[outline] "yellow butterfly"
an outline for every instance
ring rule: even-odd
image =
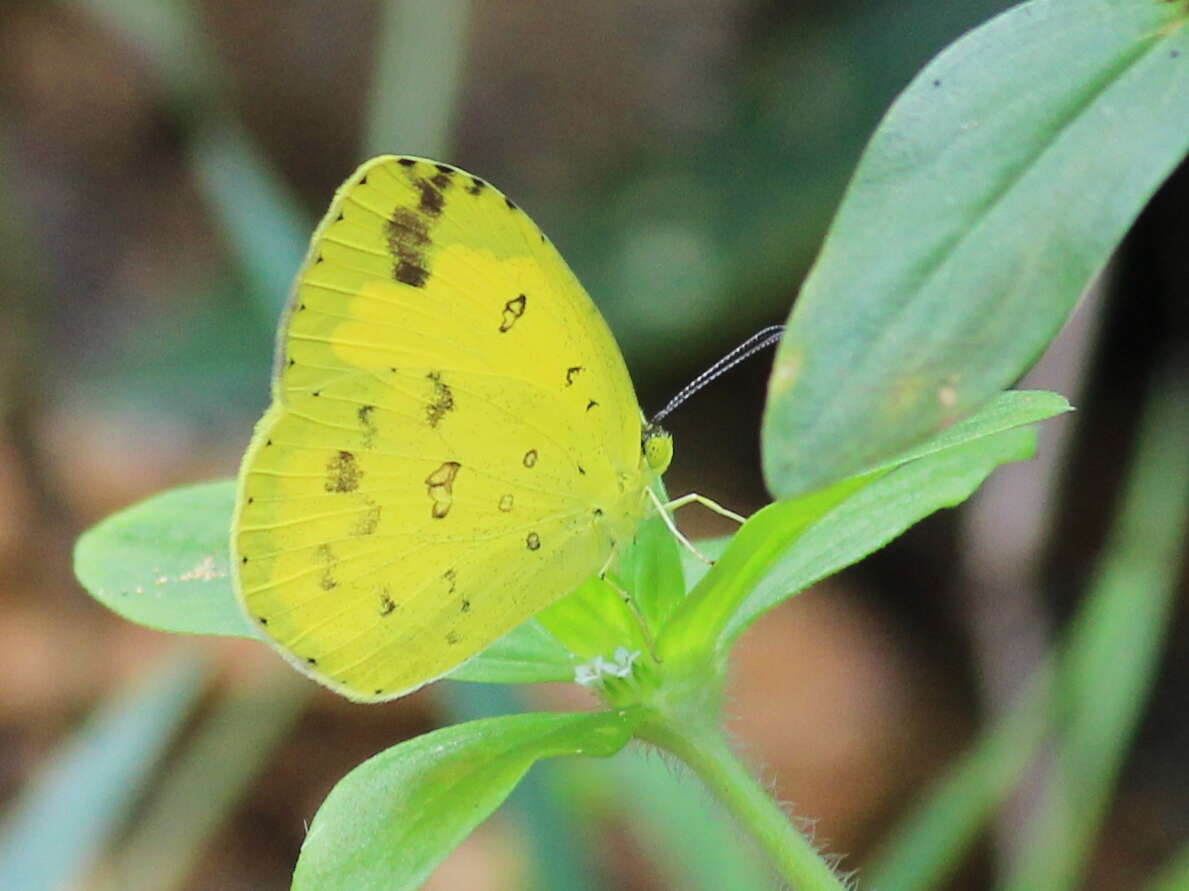
[[[673,456],[670,436],[644,421],[621,352],[593,303],[550,241],[520,208],[484,180],[447,165],[412,157],[383,156],[365,163],[342,185],[314,235],[279,333],[271,406],[259,423],[242,465],[231,542],[238,595],[245,611],[286,657],[305,673],[355,700],[380,701],[406,694],[452,669],[604,568],[631,539],[648,508],[651,486]]]

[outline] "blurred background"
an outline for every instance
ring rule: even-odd
[[[285,888],[308,821],[335,781],[362,759],[416,733],[479,714],[581,705],[567,687],[506,690],[446,682],[387,706],[355,706],[289,674],[272,653],[248,641],[183,642],[121,621],[85,596],[70,571],[77,533],[115,510],[175,484],[231,476],[267,398],[274,326],[309,233],[339,182],[363,159],[381,151],[432,156],[481,174],[509,194],[551,235],[611,322],[648,411],[748,333],[785,318],[866,139],[891,100],[933,53],[1009,4],[996,2],[699,0],[323,2],[307,0],[0,0],[0,641],[0,802],[18,803],[43,781],[54,754],[106,738],[88,718],[142,694],[166,704],[132,738],[145,752],[119,806],[87,819],[94,836],[63,888]],[[813,822],[816,839],[859,875],[905,808],[1015,695],[1086,593],[1112,523],[1150,379],[1188,344],[1189,172],[1182,169],[1160,192],[1028,384],[1062,391],[1080,410],[1045,427],[1040,460],[1003,470],[966,506],[931,518],[875,557],[787,603],[756,625],[738,649],[729,704],[735,738],[780,797]],[[710,807],[691,782],[641,796],[649,762],[549,764],[439,869],[430,888],[695,888],[678,852],[696,836],[663,806],[685,794],[694,809]],[[1157,674],[1089,865],[1088,889],[1132,889],[1189,840],[1189,639],[1183,571]],[[764,504],[757,438],[769,359],[763,357],[698,395],[669,420],[678,447],[669,490],[696,490],[744,513]],[[948,888],[989,888],[996,864],[1024,844],[1017,817],[1033,806],[1027,783],[960,866]],[[681,521],[693,535],[724,534],[715,517],[692,510]],[[757,873],[717,887],[773,887]]]

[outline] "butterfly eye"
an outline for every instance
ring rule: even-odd
[[[642,439],[642,453],[649,468],[657,475],[663,474],[668,467],[673,457],[673,441],[671,435],[657,424],[647,424],[644,429]]]

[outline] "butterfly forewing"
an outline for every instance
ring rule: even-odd
[[[643,509],[639,408],[621,355],[600,315],[559,255],[527,216],[490,185],[457,169],[411,158],[381,158],[364,165],[342,188],[314,236],[280,335],[273,405],[262,420],[243,464],[233,540],[241,599],[247,612],[296,665],[355,699],[389,699],[438,677],[598,571]]]

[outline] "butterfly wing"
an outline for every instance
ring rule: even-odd
[[[599,570],[642,515],[646,471],[640,465],[640,410],[621,354],[598,311],[550,242],[523,212],[489,184],[458,169],[420,159],[383,157],[364,164],[341,188],[315,235],[279,336],[273,398],[244,459],[232,539],[242,606],[290,660],[312,676],[357,700],[390,699],[439,677]]]

